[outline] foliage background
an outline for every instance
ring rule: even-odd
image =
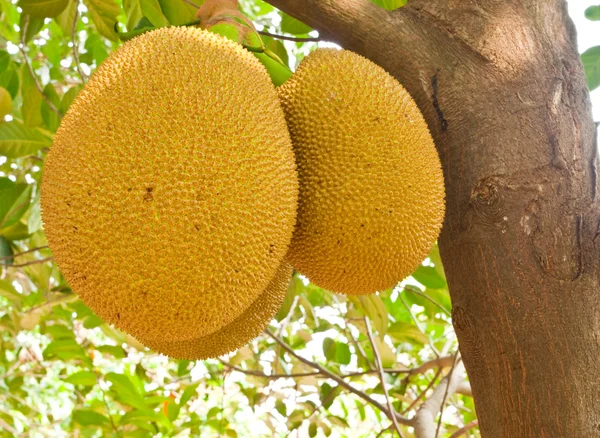
[[[395,288],[373,296],[349,298],[324,291],[298,275],[293,278],[283,307],[266,334],[232,355],[216,360],[190,362],[171,360],[146,349],[134,339],[105,324],[73,294],[53,262],[42,229],[39,204],[39,185],[45,157],[61,118],[93,70],[120,44],[112,28],[115,20],[130,31],[143,15],[157,26],[192,22],[196,9],[183,0],[21,0],[0,0],[0,435],[41,437],[78,436],[144,437],[149,436],[312,436],[374,437],[393,434],[390,420],[371,402],[386,403],[377,362],[385,368],[384,381],[395,410],[407,417],[417,415],[445,377],[458,369],[457,343],[450,321],[451,304],[437,247],[414,274]],[[439,415],[439,436],[477,436],[476,417],[467,381],[443,398],[443,415]],[[260,0],[242,0],[241,8],[261,30],[302,38],[316,38],[313,30]],[[293,68],[311,49],[324,42],[283,42],[265,36],[265,43]],[[600,86],[600,45],[586,50],[583,57],[590,89]],[[405,4],[403,0],[373,0],[389,10]],[[600,20],[600,4],[585,11],[589,20]],[[340,379],[357,389],[353,393],[338,383]],[[408,437],[413,429],[402,427]]]

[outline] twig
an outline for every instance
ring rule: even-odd
[[[446,314],[446,315],[451,317],[451,312],[450,312],[435,300],[415,287],[406,286],[403,290],[404,291],[410,292],[420,296],[430,301]]]
[[[444,394],[440,408],[440,417],[439,417],[435,435],[435,438],[438,438],[439,432],[441,427],[442,417],[442,413],[449,393],[449,389],[450,385],[446,385]],[[451,377],[453,374],[455,368],[459,359],[459,354],[458,350],[455,354],[455,359],[451,369],[448,376]],[[454,389],[455,391],[458,386],[458,382]]]
[[[201,8],[200,7],[200,6],[196,4],[189,0],[182,0],[186,3],[197,9]]]
[[[363,399],[384,413],[388,414],[388,411],[386,407],[372,398],[367,394],[345,381],[339,376],[318,364],[307,359],[299,355],[286,343],[269,330],[267,328],[264,332],[291,355],[300,361],[309,366],[320,371],[321,373],[352,393]],[[413,420],[400,415],[396,413],[396,418],[398,422],[407,425],[411,425]]]
[[[63,117],[63,115],[59,109],[58,109],[44,92],[36,76],[32,66],[25,50],[26,43],[25,42],[25,37],[26,31],[29,25],[29,16],[25,14],[24,28],[21,33],[21,38],[19,48],[22,53],[24,57],[24,61],[33,80],[36,88],[42,96],[51,110],[61,117]]]
[[[99,388],[102,394],[103,400],[107,410],[107,414],[110,420],[112,427],[115,432],[116,436],[119,437],[120,435],[119,431],[110,412],[110,408],[106,399],[106,395],[104,389],[100,386],[102,385],[98,385]]]
[[[439,353],[431,341],[429,337],[421,327],[418,321],[414,315],[413,314],[412,310],[408,305],[401,294],[398,294],[398,296],[404,306],[410,315],[415,325],[420,332],[428,338],[428,344],[434,353],[436,357],[440,357]]]
[[[299,296],[297,294],[294,298],[292,305],[291,305],[288,313],[285,318],[281,321],[280,325],[277,331],[277,335],[280,336],[282,332],[286,327],[291,319],[295,310],[299,300]]]
[[[13,436],[18,436],[18,432],[15,429],[2,419],[0,417],[0,427],[1,427],[9,432]]]
[[[426,395],[427,391],[429,391],[435,383],[437,379],[442,372],[442,368],[439,368],[433,378],[429,383],[425,389],[419,393],[418,394],[417,396],[411,403],[402,413],[403,415],[407,413]]]
[[[79,0],[76,0],[75,12],[74,17],[72,28],[72,49],[74,60],[76,65],[76,69],[81,79],[84,84],[86,83],[86,76],[83,71],[80,64],[78,53],[78,45],[76,41],[76,31],[78,23],[79,17],[79,13],[78,8],[79,4]]]
[[[257,31],[258,33],[262,35],[271,37],[271,38],[283,40],[295,42],[319,42],[322,40],[318,37],[292,37],[283,35],[273,34],[269,32],[265,31]]]
[[[381,359],[373,337],[371,328],[370,323],[367,317],[364,318],[367,333],[373,352],[374,357],[380,380],[383,392],[385,397],[389,412],[389,417],[392,422],[397,433],[400,438],[404,438],[396,419],[395,411],[391,402],[385,381]]]
[[[389,426],[385,428],[384,428],[377,434],[375,438],[379,438],[387,431],[391,429],[392,429],[393,425],[393,424]]]
[[[478,420],[473,420],[462,427],[455,432],[449,437],[452,438],[458,438],[460,437],[470,430],[478,426]]]
[[[224,366],[231,369],[242,373],[248,375],[270,379],[289,378],[317,376],[322,374],[319,372],[295,373],[293,374],[267,374],[260,371],[250,370],[246,370],[242,368],[227,362],[219,358],[218,357],[218,361]]]
[[[0,263],[0,266],[8,268],[18,268],[36,264],[44,263],[52,260],[54,258],[51,256],[46,258],[42,259],[35,260],[19,264],[12,264]]]
[[[46,245],[30,249],[29,250],[18,253],[8,256],[0,257],[0,260],[6,260],[11,259],[27,254],[44,249],[46,249],[49,247]]]

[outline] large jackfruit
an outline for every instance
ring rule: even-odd
[[[148,32],[124,44],[103,63],[73,103],[60,126],[44,168],[41,204],[46,235],[60,270],[81,299],[102,318],[127,332],[150,342],[178,342],[206,336],[234,322],[256,301],[275,275],[287,251],[295,223],[298,185],[290,139],[276,92],[263,66],[246,50],[231,41],[196,28],[171,28]]]
[[[356,54],[346,50],[318,49],[302,61],[291,79],[278,89],[290,131],[299,172],[300,188],[298,220],[288,257],[292,265],[317,285],[339,293],[365,294],[390,288],[412,272],[425,257],[437,238],[444,217],[444,189],[441,165],[427,126],[415,103],[405,89],[379,66]]]
[[[175,342],[149,341],[139,337],[140,342],[152,349],[167,356],[178,359],[198,360],[220,356],[232,352],[246,344],[259,335],[267,326],[269,322],[280,309],[286,294],[293,268],[284,262],[278,270],[274,278],[266,289],[247,310],[232,322],[214,333],[195,339]]]

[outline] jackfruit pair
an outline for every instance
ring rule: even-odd
[[[144,344],[171,357],[194,359],[213,357],[235,350],[259,334],[281,306],[291,272],[290,264],[320,286],[340,293],[363,294],[389,288],[408,275],[426,255],[439,233],[444,211],[444,193],[440,163],[424,120],[406,90],[379,67],[351,52],[319,49],[304,60],[292,78],[276,91],[258,60],[239,45],[200,29],[171,27],[148,32],[123,45],[103,63],[69,109],[57,133],[46,162],[42,186],[42,210],[47,237],[61,271],[84,302],[102,318],[138,338]]]

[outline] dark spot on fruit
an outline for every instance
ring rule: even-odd
[[[91,190],[88,190],[87,194],[89,195],[87,196],[91,196],[92,194]]]
[[[128,192],[131,192],[132,190],[131,186],[130,188],[127,189]]]
[[[200,231],[200,227],[199,224],[194,224],[194,228],[198,231]]]
[[[79,229],[75,226],[73,226],[73,229],[76,233],[78,230]]]

